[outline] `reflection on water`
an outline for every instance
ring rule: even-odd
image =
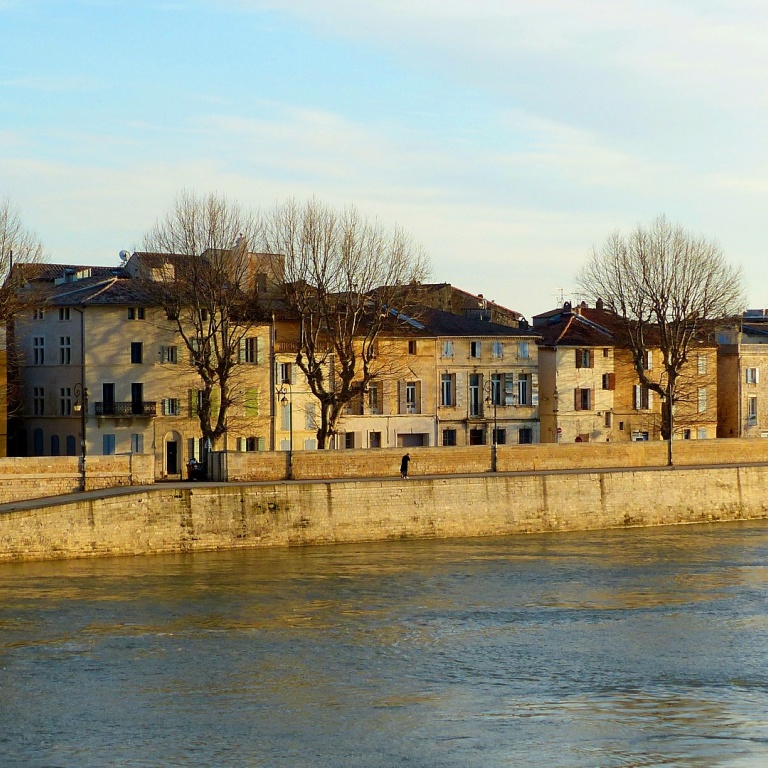
[[[768,522],[743,524],[452,541],[416,542],[0,566],[0,766],[281,766],[300,767],[479,766],[766,766],[768,756]]]

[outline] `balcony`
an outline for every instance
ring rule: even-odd
[[[97,417],[109,417],[126,418],[124,417],[143,418],[154,417],[156,414],[156,402],[150,401],[139,401],[135,402],[95,402],[95,412]]]

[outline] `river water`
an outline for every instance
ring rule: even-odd
[[[431,541],[26,564],[0,564],[0,767],[9,768],[136,766],[443,767],[548,766],[768,766],[768,522],[753,523],[451,541]]]

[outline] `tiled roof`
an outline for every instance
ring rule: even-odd
[[[522,337],[531,338],[539,335],[538,330],[517,328],[485,321],[432,308],[424,308],[415,314],[416,319],[425,326],[428,335],[436,336],[475,337]]]

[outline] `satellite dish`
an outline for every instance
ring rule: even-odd
[[[125,262],[129,259],[130,255],[130,253],[126,250],[122,250],[119,252],[119,256],[121,260],[121,261]]]

